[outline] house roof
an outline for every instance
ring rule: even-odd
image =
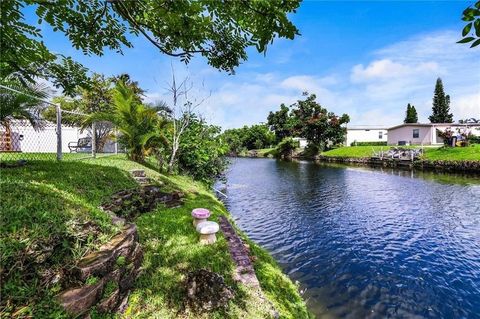
[[[374,126],[370,126],[366,125],[364,126],[358,125],[360,126],[347,126],[347,130],[388,130],[388,127]]]
[[[447,126],[453,126],[458,127],[456,126],[465,127],[480,126],[480,123],[467,123],[463,124],[457,123],[403,123],[399,125],[398,125],[388,128],[388,130],[396,129],[402,127],[409,127],[407,126],[414,127],[428,127]]]

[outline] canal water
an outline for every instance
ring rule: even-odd
[[[313,162],[288,162],[269,159],[241,159],[233,159],[227,174],[227,180],[222,189],[228,196],[225,202],[239,226],[253,240],[269,251],[292,279],[299,282],[311,311],[319,318],[480,318],[480,181],[478,177],[377,169],[317,164]]]

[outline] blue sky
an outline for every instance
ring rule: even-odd
[[[435,79],[440,76],[444,82],[446,93],[451,95],[451,107],[456,120],[466,117],[480,117],[480,48],[473,49],[454,43],[459,39],[463,23],[460,19],[462,10],[474,2],[466,1],[304,1],[296,14],[290,16],[302,35],[293,40],[277,40],[268,49],[266,56],[259,54],[253,49],[249,50],[249,59],[236,69],[236,75],[229,75],[211,68],[202,57],[197,57],[187,66],[174,59],[161,54],[143,38],[133,39],[134,49],[126,49],[123,56],[110,51],[101,57],[87,57],[73,48],[63,35],[52,32],[48,26],[42,25],[45,43],[53,51],[71,56],[92,70],[109,75],[128,73],[147,90],[147,101],[153,101],[158,99],[169,100],[165,87],[171,75],[170,65],[172,60],[179,77],[189,74],[198,87],[194,94],[199,97],[211,95],[197,110],[209,121],[225,128],[235,127],[265,121],[269,111],[277,109],[281,103],[291,104],[300,97],[303,90],[317,94],[318,100],[323,106],[338,113],[348,113],[351,117],[351,124],[362,125],[393,125],[403,121],[406,104],[411,103],[417,107],[420,121],[426,122],[430,111]]]

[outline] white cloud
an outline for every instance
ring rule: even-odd
[[[472,117],[478,119],[480,118],[480,92],[474,94],[461,96],[455,103],[451,108],[451,111],[455,114],[457,119],[464,119]]]
[[[402,123],[407,103],[416,105],[420,121],[426,122],[430,113],[433,93],[436,77],[442,77],[446,93],[451,96],[451,107],[455,120],[463,118],[480,116],[480,61],[476,50],[455,43],[458,36],[457,32],[444,31],[430,34],[418,35],[372,52],[371,59],[347,67],[344,71],[332,65],[336,73],[326,74],[308,74],[301,72],[285,76],[273,71],[262,73],[249,71],[240,75],[229,77],[210,72],[198,74],[205,76],[206,86],[212,88],[212,95],[199,110],[210,122],[226,128],[238,127],[266,121],[269,112],[278,109],[281,103],[291,104],[300,98],[303,91],[317,94],[317,99],[322,105],[337,113],[349,113],[352,124],[379,125],[389,126]],[[161,97],[165,95],[152,92],[149,97]]]
[[[436,62],[424,62],[413,65],[398,63],[388,59],[382,59],[371,62],[368,66],[365,67],[361,64],[355,65],[352,70],[351,79],[354,82],[362,82],[379,79],[399,78],[416,75],[423,75],[426,73],[434,74],[438,72],[439,67]]]

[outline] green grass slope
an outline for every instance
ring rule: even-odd
[[[458,161],[467,160],[471,161],[475,160],[476,161],[480,161],[480,144],[476,144],[466,147],[444,147],[433,149],[427,149],[425,153],[424,158],[428,160],[437,160]]]
[[[198,245],[198,236],[193,228],[190,213],[193,208],[205,207],[213,211],[213,221],[221,214],[229,216],[223,205],[203,186],[184,176],[164,176],[151,169],[127,160],[120,156],[73,162],[33,162],[22,168],[1,169],[1,194],[2,226],[1,230],[2,290],[1,317],[33,317],[37,318],[58,317],[64,315],[55,303],[54,297],[60,288],[54,284],[45,284],[40,272],[45,270],[37,266],[28,255],[29,250],[59,238],[63,239],[47,261],[50,269],[57,270],[73,264],[74,260],[94,249],[114,235],[117,230],[109,224],[109,219],[96,207],[113,193],[119,190],[137,186],[128,174],[128,169],[143,168],[151,179],[165,183],[165,189],[180,190],[186,194],[185,204],[177,208],[160,207],[149,213],[139,216],[135,221],[144,250],[143,272],[137,281],[125,317],[140,318],[267,318],[269,314],[269,302],[273,304],[282,318],[306,318],[310,317],[295,285],[285,276],[272,258],[264,250],[247,240],[256,258],[254,265],[263,290],[270,301],[265,302],[250,289],[235,283],[232,278],[233,264],[228,251],[225,239],[220,235],[214,245],[204,246]],[[198,268],[206,268],[220,273],[235,290],[235,298],[231,301],[227,310],[204,315],[188,313],[183,307],[185,291],[182,283],[187,272]],[[81,225],[87,225],[96,231],[87,232]],[[22,265],[18,267],[19,256],[23,256]]]
[[[378,152],[382,150],[385,151],[389,150],[391,148],[388,146],[347,146],[345,147],[341,147],[324,152],[321,153],[321,155],[329,157],[343,157],[360,158],[369,157],[373,156],[374,152]]]

